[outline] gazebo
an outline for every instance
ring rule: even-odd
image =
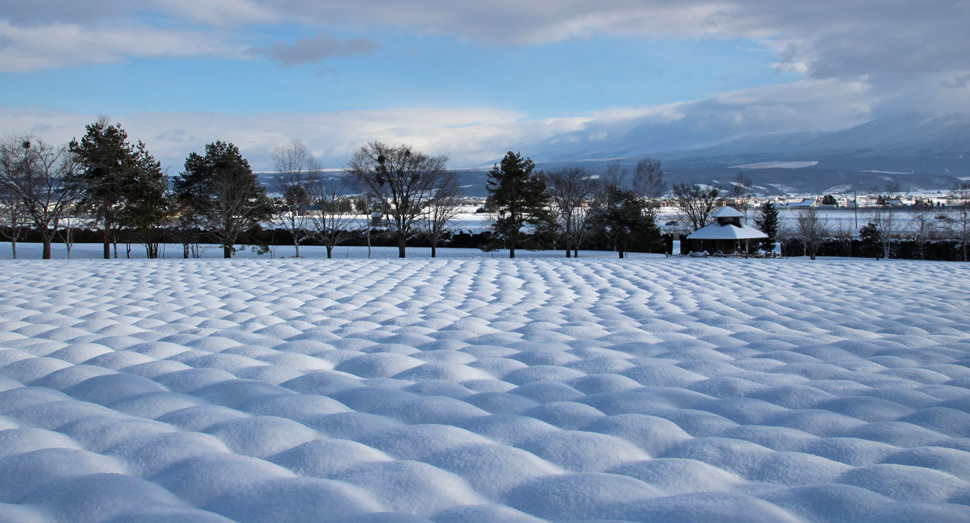
[[[699,240],[703,250],[711,252],[720,252],[726,254],[736,252],[739,241],[744,240],[746,247],[750,240],[754,239],[758,240],[767,238],[767,235],[759,230],[741,223],[742,214],[733,208],[725,206],[713,213],[715,222],[702,228],[687,236],[688,240]]]

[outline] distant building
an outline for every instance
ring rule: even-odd
[[[795,209],[802,208],[809,208],[818,206],[818,198],[806,198],[799,202],[789,202],[786,207]]]
[[[766,234],[759,230],[741,223],[742,214],[731,207],[723,207],[711,215],[715,218],[715,222],[702,228],[687,236],[692,246],[699,246],[699,248],[690,250],[701,250],[711,252],[721,252],[727,254],[737,252],[741,241],[747,246],[750,240],[759,240],[767,238]]]

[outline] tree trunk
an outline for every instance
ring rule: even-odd
[[[574,258],[578,258],[578,246],[575,246],[574,249]]]
[[[399,233],[398,238],[399,258],[405,258],[406,256],[405,250],[406,238],[404,234]]]
[[[510,245],[510,259],[516,258],[515,257],[515,245],[514,243]]]
[[[51,238],[45,229],[41,234],[43,245],[42,255],[42,259],[46,260],[51,259]]]
[[[224,258],[227,259],[231,259],[232,255],[233,245],[224,244],[223,246],[224,250]]]
[[[622,248],[618,248],[619,259],[623,259],[624,257],[624,252]]]
[[[571,258],[571,248],[567,241],[567,244],[565,245],[566,257],[567,258]]]
[[[332,254],[333,246],[331,245],[326,245],[327,256],[328,260],[332,258]]]
[[[190,246],[188,243],[184,243],[183,246],[183,258],[185,259],[189,259],[190,255]]]
[[[295,255],[298,259],[300,257],[299,246],[299,242],[300,241],[296,240],[296,236],[294,236]]]
[[[14,237],[12,241],[12,259],[17,259],[17,246],[16,237]]]
[[[104,245],[103,248],[103,253],[104,259],[110,259],[111,257],[110,244],[111,246],[109,230],[109,225],[106,221],[105,224],[103,238]]]

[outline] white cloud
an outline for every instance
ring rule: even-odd
[[[157,17],[139,15],[163,13],[173,24],[186,23],[221,28],[276,24],[284,21],[328,30],[341,29],[361,31],[395,29],[425,34],[443,34],[491,45],[523,45],[547,43],[594,34],[633,35],[661,38],[729,38],[756,39],[774,47],[785,63],[818,77],[887,73],[904,74],[970,70],[970,54],[965,52],[970,39],[965,23],[970,19],[970,3],[965,0],[902,0],[888,3],[848,2],[841,0],[814,0],[810,2],[779,2],[775,0],[618,0],[603,2],[580,0],[496,0],[492,2],[457,2],[450,0],[360,0],[353,2],[331,0],[149,0],[141,2],[98,0],[81,3],[62,0],[6,0],[0,10],[0,20],[21,27],[35,27],[57,23],[109,30],[114,26],[152,23]]]
[[[70,24],[58,24],[35,27],[12,26],[0,18],[0,34],[4,43],[0,51],[0,72],[21,72],[44,69],[108,64],[121,62],[131,57],[180,57],[198,55],[210,55],[232,57],[244,56],[244,48],[218,35],[200,32],[135,26],[100,29]]]
[[[425,153],[450,155],[453,167],[485,166],[500,158],[509,150],[521,151],[537,160],[597,155],[597,151],[643,153],[699,147],[754,134],[784,131],[841,129],[867,121],[879,100],[867,83],[830,80],[813,80],[724,94],[712,98],[660,106],[612,108],[563,118],[532,119],[520,112],[486,108],[457,109],[399,108],[385,110],[237,115],[186,112],[110,115],[111,120],[120,122],[133,140],[142,140],[173,176],[180,170],[188,153],[202,150],[205,144],[218,140],[235,142],[257,171],[271,169],[270,153],[273,147],[299,137],[317,153],[327,168],[342,168],[355,149],[370,141],[411,144]],[[98,116],[35,108],[0,107],[0,133],[33,132],[52,143],[65,142],[84,133],[84,127]]]
[[[150,0],[146,3],[146,9],[159,11],[175,18],[199,24],[205,24],[217,27],[228,27],[252,24],[259,24],[276,23],[284,17],[274,11],[271,6],[261,5],[267,3],[251,0]]]
[[[837,78],[848,81],[867,76],[869,83],[887,90],[911,82],[912,76],[946,76],[929,87],[931,96],[952,97],[938,93],[970,72],[970,32],[965,29],[970,16],[968,0],[903,0],[879,3],[830,0],[783,2],[772,0],[614,0],[594,3],[587,0],[496,0],[492,2],[456,2],[452,0],[362,0],[351,2],[332,0],[94,0],[82,3],[64,0],[5,0],[0,6],[0,73],[117,62],[132,57],[208,55],[246,59],[245,48],[266,48],[257,30],[282,22],[318,29],[322,35],[288,46],[280,43],[268,53],[283,63],[303,63],[345,51],[341,46],[357,43],[372,51],[374,43],[366,39],[352,39],[335,46],[326,33],[337,31],[361,32],[397,30],[419,34],[440,34],[489,45],[533,45],[598,34],[685,39],[734,38],[758,41],[778,54],[777,69],[799,72],[813,78]]]

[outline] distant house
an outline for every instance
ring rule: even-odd
[[[700,246],[696,250],[701,250],[709,252],[721,252],[726,254],[736,252],[741,241],[746,245],[752,240],[761,240],[768,236],[759,230],[741,223],[742,214],[731,207],[723,207],[711,215],[715,218],[715,222],[702,228],[686,237],[693,246]]]
[[[785,205],[789,208],[797,209],[802,208],[807,208],[816,207],[818,204],[818,198],[806,198],[799,202],[791,202]]]

